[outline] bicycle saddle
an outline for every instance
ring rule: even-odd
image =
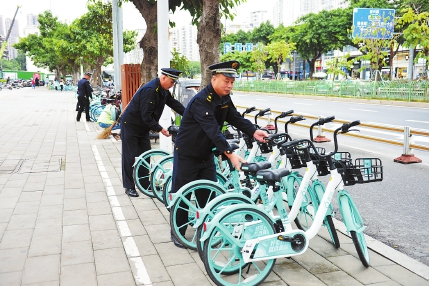
[[[243,163],[241,166],[241,170],[243,170],[245,172],[255,173],[260,170],[267,169],[271,168],[271,163],[267,161],[263,162],[261,162],[255,163],[256,162],[250,163]]]
[[[282,169],[277,169],[273,170],[267,169],[261,170],[256,173],[256,179],[261,182],[265,182],[263,181],[270,182],[278,182],[280,181],[282,177],[287,176],[290,172],[289,170],[285,168],[280,168]]]

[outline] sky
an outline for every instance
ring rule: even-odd
[[[54,16],[58,17],[61,22],[71,23],[74,19],[78,18],[87,11],[86,6],[87,0],[73,0],[69,1],[57,0],[1,0],[0,13],[4,18],[13,18],[18,4],[21,6],[18,12],[17,19],[19,19],[19,28],[21,33],[26,24],[26,14],[34,14],[36,15],[46,10],[51,10]],[[145,23],[140,14],[133,4],[128,2],[123,4],[123,28],[129,30],[140,29],[145,28]],[[263,9],[261,6],[261,0],[248,0],[247,3],[244,3],[238,7],[234,11],[237,15],[234,22],[244,21],[251,11],[261,10],[262,9],[266,10],[271,14],[275,0],[265,0]],[[178,26],[185,24],[190,23],[191,18],[188,12],[180,11],[171,16],[173,20],[177,21]]]

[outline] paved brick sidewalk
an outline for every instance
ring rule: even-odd
[[[96,123],[76,122],[75,97],[71,92],[48,91],[44,88],[34,89],[26,88],[18,90],[3,90],[0,95],[3,108],[0,116],[3,125],[0,145],[0,285],[212,285],[196,252],[176,248],[170,241],[168,212],[162,204],[142,195],[138,198],[130,198],[124,194],[121,182],[121,142],[111,138],[104,140],[95,139],[101,130]],[[327,240],[327,233],[322,233],[310,242],[310,248],[305,254],[289,259],[278,259],[273,272],[262,285],[428,285],[429,267],[409,258],[374,241],[369,242],[375,250],[395,258],[395,263],[371,249],[371,267],[367,269],[360,263],[350,238],[340,233],[341,249],[335,250]],[[416,274],[402,266],[413,269]]]

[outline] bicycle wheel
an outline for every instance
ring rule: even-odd
[[[263,260],[246,263],[240,251],[246,240],[276,233],[272,221],[263,211],[256,209],[243,207],[229,212],[223,213],[218,226],[214,227],[208,237],[204,242],[203,260],[207,273],[215,284],[221,286],[228,285],[242,285],[240,286],[258,285],[262,283],[270,273],[275,263],[276,259]],[[238,230],[239,235],[232,238],[221,234],[225,231],[231,233]]]
[[[173,155],[169,155],[159,160],[159,161],[155,166],[151,172],[150,175],[150,183],[151,189],[154,195],[160,202],[164,203],[164,197],[163,190],[164,190],[161,185],[166,178],[167,174],[171,173],[173,165]]]
[[[170,154],[170,153],[164,150],[160,149],[152,149],[147,151],[140,155],[138,161],[134,164],[133,175],[134,182],[138,189],[144,194],[150,197],[154,197],[155,196],[152,191],[150,187],[150,174],[152,170],[157,163],[166,156]]]
[[[347,191],[343,190],[338,193],[338,203],[341,214],[346,227],[350,234],[360,260],[365,267],[368,267],[370,262],[369,253],[365,237],[363,231],[365,227],[363,220],[359,212],[350,195]]]
[[[227,198],[219,200],[212,208],[212,213],[215,214],[217,213],[225,207],[237,204],[248,204],[250,200],[240,197],[229,197],[231,198]],[[198,240],[202,237],[204,224],[203,222],[197,229],[197,235],[196,233],[197,241],[200,243],[196,243],[198,253],[201,259],[203,259],[203,245],[204,243]],[[204,220],[204,222],[209,222],[212,218],[211,216],[207,216]]]
[[[181,196],[177,198],[170,210],[170,223],[171,230],[177,239],[186,247],[193,250],[197,249],[196,245],[197,241],[196,230],[192,227],[187,227],[194,225],[196,218],[196,211],[203,208],[210,200],[219,195],[220,195],[226,192],[218,183],[205,180],[197,180],[182,187],[179,191]],[[201,194],[196,195],[197,192],[204,192],[204,196],[201,200],[197,199]],[[187,214],[188,220],[179,221]]]
[[[163,193],[164,203],[167,208],[169,206],[171,202],[170,198],[170,194],[172,182],[172,178],[171,173],[169,177],[168,177],[164,180]],[[218,184],[224,188],[224,190],[227,185],[226,182],[227,181],[225,177],[219,172],[217,172],[216,175]]]

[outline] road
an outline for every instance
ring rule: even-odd
[[[399,157],[403,151],[403,147],[345,136],[339,137],[340,151],[348,151],[352,154],[352,158],[379,157],[383,163],[384,180],[380,182],[356,185],[347,187],[359,209],[367,227],[365,233],[423,263],[429,266],[429,241],[427,237],[429,230],[429,224],[427,219],[429,215],[428,199],[429,171],[429,152],[414,150],[415,156],[423,160],[423,163],[413,164],[402,164],[393,162],[394,158]],[[348,102],[315,99],[293,98],[275,94],[254,94],[235,91],[232,97],[235,105],[252,106],[282,111],[293,109],[294,113],[326,116],[335,115],[337,119],[352,120],[358,119],[362,122],[371,122],[388,125],[407,126],[420,129],[429,129],[429,109]],[[398,133],[373,130],[365,130],[368,128],[357,128],[374,136],[385,137],[402,141],[403,135]],[[308,129],[300,127],[289,127],[292,138],[309,138]],[[428,146],[429,137],[415,136],[416,144]],[[326,124],[326,128],[334,129],[339,123]],[[332,143],[319,143],[329,151]],[[326,133],[327,138],[332,138],[332,133]],[[321,181],[326,181],[327,177],[322,177]],[[307,125],[314,121],[308,120]]]

